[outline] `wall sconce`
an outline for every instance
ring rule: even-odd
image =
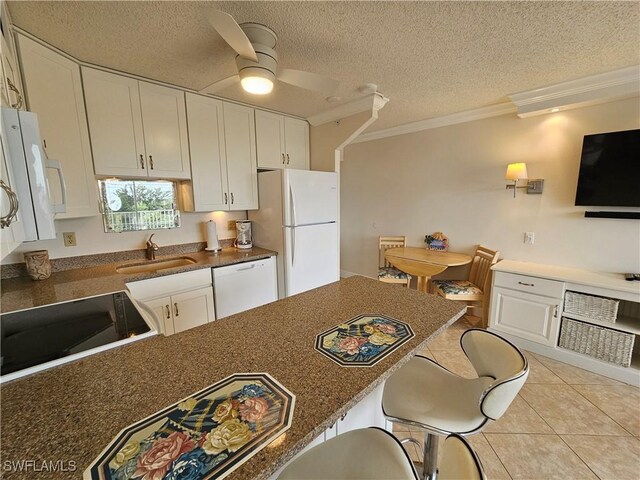
[[[544,180],[542,179],[528,180],[528,176],[527,172],[526,163],[513,163],[508,165],[506,174],[504,179],[513,181],[513,184],[507,184],[505,189],[513,189],[515,199],[516,193],[516,189],[525,187],[528,194],[541,194],[543,190],[543,186]],[[523,180],[527,182],[526,185],[518,186],[518,180]]]

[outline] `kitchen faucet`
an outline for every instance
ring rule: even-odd
[[[148,260],[155,260],[155,253],[158,249],[159,248],[157,244],[156,243],[152,241],[152,239],[155,234],[152,234],[146,242],[146,256]]]

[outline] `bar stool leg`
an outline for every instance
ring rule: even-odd
[[[423,452],[423,480],[436,480],[437,474],[438,444],[439,442],[438,436],[430,433],[425,433],[424,447]]]

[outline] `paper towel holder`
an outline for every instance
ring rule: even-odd
[[[207,222],[207,246],[205,247],[205,251],[213,252],[214,254],[218,254],[222,250],[219,243],[217,236],[217,228],[215,223],[212,219]]]

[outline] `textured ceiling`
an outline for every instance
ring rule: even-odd
[[[640,63],[640,2],[231,2],[123,2],[117,1],[9,2],[9,10],[16,25],[82,60],[197,90],[219,79],[236,73],[233,51],[201,16],[201,7],[214,6],[231,14],[239,22],[253,21],[268,25],[279,34],[277,49],[281,67],[308,70],[330,76],[342,82],[338,94],[345,101],[358,97],[357,86],[372,81],[390,101],[370,131],[505,101],[508,94]],[[331,108],[322,95],[279,83],[268,97],[249,96],[237,85],[218,92],[221,96],[305,117]]]

